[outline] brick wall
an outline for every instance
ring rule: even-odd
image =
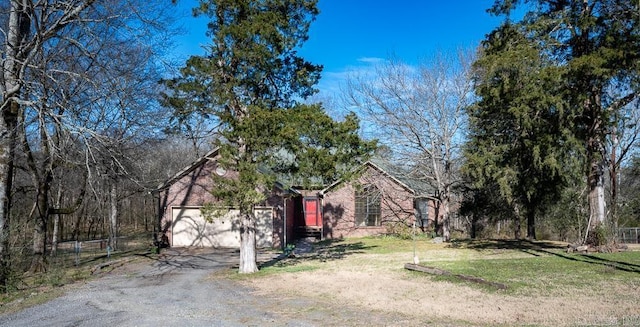
[[[209,192],[216,187],[211,174],[215,174],[216,164],[215,159],[208,159],[187,174],[173,182],[169,187],[159,193],[160,198],[159,209],[161,213],[160,224],[160,233],[164,235],[163,239],[171,240],[172,224],[172,208],[177,207],[200,207],[207,203],[216,203],[217,199]],[[282,247],[284,227],[283,225],[284,209],[284,198],[281,190],[275,190],[263,205],[268,206],[273,208],[273,247]],[[227,171],[225,175],[233,179],[234,172]]]
[[[392,224],[399,223],[411,226],[415,218],[415,212],[413,200],[414,196],[412,192],[382,172],[368,165],[358,178],[351,182],[338,184],[325,193],[323,200],[324,228],[324,237],[329,238],[356,237],[383,234],[387,232],[387,228]],[[381,193],[381,226],[356,226],[355,211],[355,194],[360,186],[375,185]]]

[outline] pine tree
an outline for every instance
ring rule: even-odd
[[[494,14],[507,16],[506,25],[512,24],[512,29],[518,31],[522,39],[535,46],[548,67],[542,71],[531,75],[534,79],[521,79],[518,83],[542,86],[541,90],[561,98],[563,103],[553,110],[563,109],[566,119],[560,122],[563,128],[571,134],[567,139],[574,139],[580,143],[580,147],[568,152],[574,155],[584,154],[583,170],[587,180],[590,217],[592,228],[605,222],[604,178],[607,156],[606,142],[612,127],[618,124],[620,110],[638,99],[640,54],[637,50],[640,46],[638,3],[633,1],[615,0],[553,1],[496,0],[490,11]],[[516,62],[508,46],[497,50],[493,57],[497,60]],[[510,23],[510,15],[526,5],[525,14],[521,21]],[[510,33],[499,34],[499,30],[492,36],[508,44]],[[552,71],[558,78],[545,81],[545,74]],[[498,92],[500,88],[495,88],[493,92]],[[544,106],[544,102],[535,104]]]
[[[535,217],[557,198],[570,171],[566,171],[571,140],[564,126],[568,118],[564,107],[565,103],[557,91],[558,71],[543,55],[533,42],[529,41],[516,26],[506,23],[491,34],[483,44],[482,54],[475,64],[476,70],[476,92],[481,100],[469,109],[471,136],[466,152],[467,160],[466,170],[479,187],[499,187],[499,193],[515,215],[515,237],[520,238],[520,223],[522,216],[527,218],[527,238],[535,240]]]
[[[289,175],[309,181],[315,177],[324,180],[337,177],[360,157],[366,156],[373,149],[374,143],[362,142],[357,135],[358,119],[351,114],[342,122],[335,122],[323,111],[321,105],[306,105],[298,102],[316,92],[314,87],[320,76],[321,66],[312,64],[297,55],[296,49],[306,40],[310,24],[318,13],[315,0],[202,0],[194,13],[211,17],[208,34],[211,38],[207,56],[190,57],[178,78],[167,82],[172,94],[166,98],[166,103],[176,109],[177,120],[193,114],[199,114],[217,124],[219,138],[216,145],[220,147],[220,164],[237,172],[237,179],[216,179],[217,187],[214,193],[215,197],[240,210],[241,228],[240,273],[251,273],[257,271],[255,244],[255,226],[254,207],[264,201],[274,184],[276,176]]]

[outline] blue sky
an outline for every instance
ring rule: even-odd
[[[393,56],[410,64],[439,52],[453,51],[457,48],[477,46],[484,36],[500,23],[500,19],[489,15],[486,11],[494,0],[384,0],[319,0],[320,14],[312,24],[308,40],[299,52],[307,60],[324,66],[323,77],[319,87],[324,92],[335,91],[342,78],[350,71],[365,69],[379,61]],[[201,46],[209,41],[205,35],[207,19],[192,19],[187,12],[195,5],[196,0],[179,0],[179,9],[185,12],[183,23],[188,33],[178,41],[176,51],[183,53],[185,59],[190,55],[203,53]]]

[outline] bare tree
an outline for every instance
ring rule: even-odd
[[[614,226],[617,227],[618,219],[618,208],[620,205],[618,195],[620,186],[619,175],[625,162],[629,162],[633,153],[637,148],[640,135],[640,102],[636,100],[620,109],[620,112],[616,113],[613,118],[614,122],[610,131],[608,139],[608,152],[610,156],[608,161],[610,189],[609,191],[610,199],[610,208],[609,213]]]
[[[46,236],[48,219],[51,214],[68,214],[79,208],[85,191],[67,208],[54,207],[51,197],[54,173],[61,165],[76,165],[89,179],[99,163],[95,159],[96,144],[107,142],[112,143],[113,130],[127,131],[120,134],[123,138],[150,137],[159,119],[152,102],[156,96],[161,67],[155,65],[163,30],[168,26],[166,4],[158,5],[136,0],[108,0],[97,2],[93,0],[46,1],[12,0],[8,28],[1,31],[8,35],[3,50],[2,116],[4,120],[0,127],[0,152],[6,157],[0,158],[0,183],[5,188],[0,190],[0,197],[7,198],[4,212],[0,216],[8,220],[12,170],[15,160],[23,160],[35,189],[33,256],[31,271],[44,270]],[[15,157],[16,150],[20,151],[21,157]],[[21,145],[16,149],[17,139]]]
[[[472,88],[470,69],[473,57],[469,52],[459,51],[455,58],[441,54],[415,67],[396,60],[390,60],[377,67],[373,77],[363,75],[354,77],[348,81],[346,93],[347,103],[363,114],[363,119],[371,124],[369,128],[380,141],[392,150],[392,160],[404,166],[409,173],[408,177],[430,183],[436,191],[436,197],[439,201],[439,214],[442,218],[440,223],[443,237],[448,241],[450,237],[450,222],[453,187],[461,181],[458,172],[460,161],[460,148],[465,137],[466,121],[465,108],[472,102]]]
[[[8,269],[8,232],[11,200],[10,195],[12,184],[13,163],[17,136],[17,127],[23,106],[28,102],[24,97],[24,89],[28,84],[28,68],[41,53],[45,43],[58,36],[59,32],[69,25],[82,21],[82,13],[93,4],[94,0],[77,0],[65,1],[64,6],[55,6],[48,1],[10,0],[8,11],[9,20],[6,26],[2,26],[3,44],[1,48],[2,66],[3,74],[0,86],[0,197],[2,204],[0,208],[0,288],[6,288]]]

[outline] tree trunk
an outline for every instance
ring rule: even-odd
[[[6,47],[3,52],[3,83],[0,96],[2,103],[0,107],[0,225],[0,291],[5,292],[10,268],[9,259],[9,238],[11,195],[13,178],[14,156],[17,137],[17,121],[21,107],[16,100],[20,96],[21,86],[21,66],[27,53],[21,47],[29,35],[31,22],[29,10],[22,1],[11,1],[8,26],[6,36]]]
[[[535,221],[535,211],[532,207],[527,210],[527,239],[530,240],[536,240]]]
[[[248,204],[240,202],[239,206],[241,224],[240,229],[240,254],[239,273],[254,273],[258,271],[257,265],[256,242],[255,234],[256,228],[254,209],[255,203]],[[253,159],[247,151],[247,145],[243,137],[239,137],[237,141],[238,153],[238,162],[235,163],[240,175],[238,178],[242,180],[242,173],[250,174],[254,172],[247,172],[245,167],[243,170],[241,161],[251,163]],[[239,109],[239,120],[246,119],[247,114],[245,109]],[[259,185],[254,185],[254,189],[259,187]]]
[[[606,155],[605,144],[605,138],[608,132],[602,116],[602,104],[597,88],[590,89],[590,100],[586,102],[586,113],[591,119],[587,133],[587,158],[588,162],[587,181],[589,189],[588,198],[590,214],[589,221],[591,222],[589,231],[593,231],[597,227],[604,223],[606,219],[605,207],[604,176]]]
[[[602,185],[602,182],[598,182],[597,185],[589,190],[589,214],[592,218],[592,223],[590,227],[592,229],[601,224],[605,222],[605,216],[604,189],[604,185]],[[597,179],[603,180],[602,176]]]
[[[471,219],[470,226],[471,224],[470,233],[470,238],[472,239],[476,239],[477,235],[478,225],[478,215],[474,213],[473,215],[472,213]]]
[[[254,212],[244,212],[241,208],[240,217],[241,221],[240,234],[241,245],[240,246],[240,258],[239,273],[253,273],[258,271],[257,264],[255,221]]]
[[[143,198],[143,207],[142,214],[144,226],[144,232],[149,232],[148,225],[147,210],[147,195],[144,195]]]
[[[84,217],[87,210],[87,205],[83,205],[85,206],[82,206],[80,211],[76,216],[76,218],[74,222],[72,234],[72,239],[76,241],[80,240],[82,221],[82,217]]]
[[[591,229],[605,222],[606,217],[605,210],[604,181],[604,175],[601,162],[597,162],[591,164],[591,171],[589,177],[589,196],[588,194],[591,222],[592,220]]]
[[[46,237],[46,221],[41,217],[37,217],[35,223],[34,231],[33,250],[33,255],[30,268],[30,272],[37,273],[46,271],[46,261],[45,257]]]
[[[443,212],[442,223],[443,239],[445,242],[449,242],[451,237],[450,232],[450,219],[449,196],[450,195],[446,194],[441,198],[441,204]]]
[[[618,184],[617,180],[618,168],[617,148],[619,144],[618,135],[618,131],[617,126],[615,123],[612,128],[611,135],[611,143],[610,165],[609,169],[610,173],[610,188],[611,192],[610,211],[611,215],[610,216],[614,227],[617,228],[618,217],[617,214],[618,200],[617,202],[618,194]],[[614,117],[614,121],[617,122],[619,119],[617,113]],[[622,151],[621,156],[624,156],[624,151]]]
[[[521,221],[520,210],[518,206],[519,205],[514,205],[514,220],[515,218],[514,225],[514,238],[517,240],[521,239]]]
[[[37,210],[35,220],[33,246],[33,254],[30,271],[34,273],[46,271],[46,259],[45,257],[46,253],[47,225],[49,213],[49,201],[48,196],[49,186],[49,182],[40,182],[38,188],[38,193],[36,199],[36,206]]]
[[[53,221],[53,228],[51,238],[51,243],[50,256],[52,257],[56,256],[57,252],[58,239],[59,237],[60,215],[55,215]]]
[[[585,241],[586,243],[598,246],[608,243],[610,240],[606,239],[603,234],[597,233],[597,229],[602,227],[605,222],[606,217],[605,208],[604,183],[603,161],[590,158],[590,173],[588,177],[589,187],[588,201],[589,203],[589,223],[587,232],[585,234]]]
[[[110,187],[110,208],[109,231],[109,243],[112,250],[117,250],[117,219],[118,215],[117,204],[117,189],[116,182],[117,181],[113,180]]]
[[[60,239],[59,233],[61,230],[60,226],[61,216],[60,214],[55,214],[53,224],[53,229],[51,237],[51,249],[50,256],[54,257],[57,253],[57,248],[59,237]],[[55,201],[56,208],[60,208],[61,204],[62,192],[62,187],[59,185]]]
[[[441,206],[441,202],[438,202],[437,205],[434,205],[434,212],[433,229],[436,234],[437,235],[441,235],[441,223],[440,214]]]
[[[13,159],[15,151],[15,131],[16,129],[15,118],[3,111],[1,118],[0,125],[0,224],[0,292],[4,293],[7,289],[8,279],[10,272],[10,256],[9,252],[10,248],[9,241],[11,198],[11,193],[13,178]],[[18,104],[14,102],[8,105],[11,107],[8,111],[17,110]]]

